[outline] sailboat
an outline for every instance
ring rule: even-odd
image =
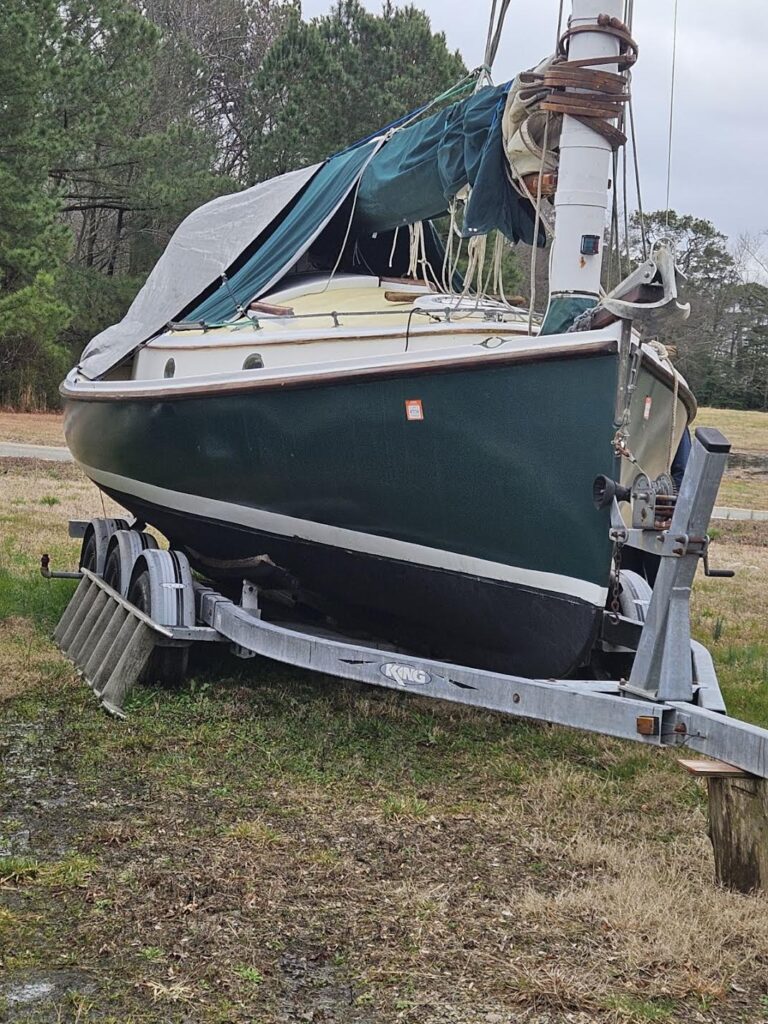
[[[621,131],[629,70],[638,55],[619,0],[576,0],[555,55],[501,87],[470,77],[447,96],[318,165],[300,169],[205,205],[183,222],[123,320],[95,337],[62,385],[67,443],[86,476],[143,522],[157,528],[207,578],[218,582],[253,577],[339,623],[435,658],[539,678],[585,675],[600,656],[617,583],[607,508],[594,507],[595,478],[671,492],[670,463],[697,405],[661,346],[642,340],[639,326],[669,312],[684,314],[671,254],[659,249],[607,296],[600,285],[613,153],[626,141]],[[542,319],[505,294],[500,267],[506,243],[541,244],[553,224],[549,304]]]

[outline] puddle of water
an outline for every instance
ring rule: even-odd
[[[37,1015],[42,1012],[47,1021],[49,1012],[57,1014],[51,1020],[61,1020],[60,1014],[56,1012],[56,1007],[68,993],[76,992],[85,995],[94,991],[94,984],[88,976],[78,970],[34,971],[26,970],[15,972],[0,987],[0,1003],[7,1009],[3,1020],[20,1022],[30,1020],[29,1013],[35,1013],[34,1020],[42,1019]]]
[[[6,1001],[10,1004],[33,1002],[42,999],[56,991],[56,986],[53,982],[47,981],[38,981],[8,987],[4,993]]]

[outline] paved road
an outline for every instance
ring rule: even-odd
[[[741,521],[768,521],[768,511],[753,510],[747,509],[723,507],[715,506],[713,512],[712,519],[718,520]]]
[[[72,456],[67,447],[34,445],[11,442],[0,442],[0,458],[25,458],[49,461],[59,461],[68,462],[72,461]]]

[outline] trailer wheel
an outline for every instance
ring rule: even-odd
[[[131,529],[117,531],[110,537],[104,566],[103,577],[105,582],[124,597],[126,598],[135,563],[142,551],[157,548],[157,541],[153,536],[145,532]]]
[[[127,590],[127,599],[156,622],[168,626],[194,626],[194,595],[189,564],[185,556],[179,552],[149,548],[142,551],[136,560]],[[165,685],[177,685],[183,681],[188,671],[189,655],[189,646],[156,646],[144,676],[146,682],[155,682]]]
[[[96,540],[93,531],[85,535],[82,546],[79,564],[81,569],[87,569],[93,572],[97,572],[97,561],[98,557]]]
[[[622,569],[620,573],[620,581],[621,589],[619,597],[620,610],[622,615],[640,623],[644,623],[646,619],[649,605],[652,595],[652,588],[646,579],[635,572],[631,570]]]
[[[84,534],[79,563],[80,567],[87,569],[99,575],[103,575],[109,541],[114,533],[121,530],[127,530],[128,524],[126,520],[119,518],[94,518],[89,523]]]

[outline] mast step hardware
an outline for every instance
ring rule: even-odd
[[[220,640],[218,634],[204,627],[184,626],[165,626],[155,621],[130,602],[89,569],[83,569],[80,583],[54,631],[53,638],[64,655],[69,658],[99,699],[103,708],[115,716],[124,718],[123,704],[126,697],[143,675],[156,646],[184,646],[195,640]]]

